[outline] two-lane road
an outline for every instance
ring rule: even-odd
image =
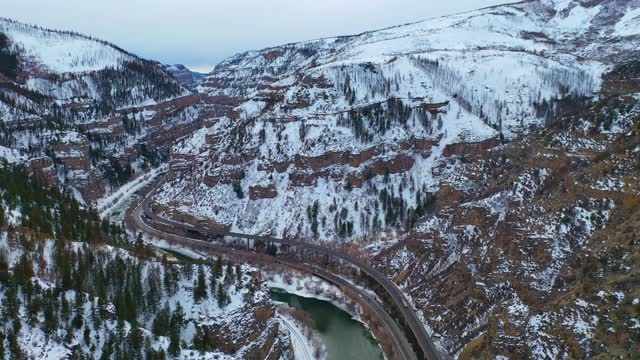
[[[368,313],[376,316],[391,336],[392,345],[396,352],[390,359],[416,360],[416,356],[411,346],[408,342],[403,332],[396,323],[378,303],[367,294],[347,281],[322,269],[304,264],[294,262],[260,253],[234,249],[204,241],[161,231],[153,227],[144,220],[142,206],[138,205],[127,217],[127,225],[134,230],[141,231],[154,237],[165,240],[171,243],[196,249],[205,253],[219,255],[229,255],[268,264],[273,263],[278,264],[314,275],[339,287],[344,291],[348,291],[356,296],[356,301],[369,309]]]
[[[293,246],[330,255],[349,263],[374,279],[389,295],[416,339],[426,359],[433,360],[442,360],[441,356],[416,313],[410,306],[404,295],[396,285],[382,273],[360,259],[334,249],[315,244],[293,240],[284,239],[268,236],[262,236],[230,232],[226,232],[225,236],[251,240],[256,240]],[[160,231],[152,227],[154,223],[199,233],[205,236],[209,235],[207,229],[201,226],[179,222],[164,218],[154,214],[150,207],[152,195],[156,192],[157,187],[150,191],[147,195],[131,214],[134,223],[143,227],[146,232],[150,230],[153,235],[175,235]],[[152,221],[148,225],[143,219],[143,214]],[[191,239],[193,241],[201,241],[203,240]],[[161,179],[158,185],[165,180]]]

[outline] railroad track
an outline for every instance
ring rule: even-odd
[[[227,232],[223,234],[210,234],[208,229],[202,226],[179,222],[164,218],[157,215],[150,209],[151,199],[157,188],[166,179],[162,178],[156,185],[133,210],[129,212],[128,221],[134,227],[160,238],[172,238],[183,243],[188,240],[190,246],[199,241],[199,246],[212,243],[200,239],[196,239],[159,230],[153,227],[153,223],[161,225],[197,233],[206,238],[212,235],[233,237],[242,239],[294,246],[330,255],[349,263],[368,275],[380,285],[388,294],[417,341],[424,358],[431,360],[441,360],[442,356],[436,348],[417,315],[396,285],[382,273],[363,261],[337,250],[314,244],[293,240],[276,238],[276,237]],[[394,337],[395,346],[400,350],[403,359],[416,359],[415,354],[404,336],[398,336],[397,331],[401,331],[398,325],[380,305],[366,294],[343,279],[326,271],[306,265],[296,264],[274,257],[270,257],[270,261],[296,267],[302,266],[304,270],[340,286],[344,286],[358,294],[363,302],[368,303]],[[145,217],[149,219],[150,225],[145,221]]]
[[[294,325],[284,316],[280,316],[280,323],[284,325],[288,330],[293,341],[294,338],[300,345],[297,347],[301,350],[301,354],[295,354],[297,358],[302,358],[299,360],[313,360],[314,358],[305,345],[306,341],[304,338],[304,335],[300,334]],[[294,345],[294,352],[296,350]]]

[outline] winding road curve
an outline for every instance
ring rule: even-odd
[[[441,360],[442,356],[436,348],[417,315],[409,305],[405,297],[395,284],[379,271],[361,260],[337,250],[314,244],[266,236],[261,236],[231,232],[226,232],[224,236],[283,244],[302,248],[330,255],[345,261],[358,268],[379,283],[388,293],[416,338],[421,349],[428,360]],[[164,182],[164,176],[129,215],[130,225],[154,236],[161,238],[169,238],[174,241],[190,244],[198,241],[200,248],[203,244],[212,244],[205,241],[165,232],[155,228],[144,220],[144,216],[156,224],[197,232],[206,236],[210,235],[204,227],[178,222],[158,216],[152,212],[150,207],[151,199],[160,184]],[[396,345],[401,350],[403,359],[415,359],[415,355],[408,344],[406,338],[400,335],[401,331],[398,325],[378,303],[362,291],[343,279],[316,267],[300,264],[293,264],[282,259],[264,255],[272,261],[299,268],[303,267],[308,271],[335,284],[349,289],[359,296],[362,301],[368,304],[394,336]]]
[[[296,327],[284,316],[279,316],[280,322],[286,327],[289,332],[293,342],[294,341],[298,343],[298,347],[294,346],[294,350],[296,357],[302,360],[312,360],[315,358],[309,353],[309,349],[305,345],[306,340],[304,339],[304,335],[299,333]],[[300,350],[296,353],[296,348]]]

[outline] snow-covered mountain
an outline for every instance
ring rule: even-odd
[[[4,19],[0,28],[10,41],[9,50],[20,54],[27,63],[23,71],[29,71],[35,73],[78,73],[96,71],[109,67],[121,67],[125,62],[137,60],[137,58],[112,44],[74,33],[48,30]]]
[[[230,225],[236,229],[253,233],[299,234],[324,239],[369,237],[386,229],[409,228],[413,220],[398,214],[410,211],[419,215],[431,192],[437,191],[440,181],[437,169],[446,166],[448,157],[469,147],[486,148],[528,133],[531,128],[549,125],[555,114],[573,110],[600,91],[602,74],[613,65],[637,54],[640,29],[636,15],[640,1],[561,1],[543,0],[504,5],[356,35],[308,41],[239,54],[220,63],[197,90],[234,108],[174,148],[174,168],[179,169],[157,200],[177,210]],[[382,210],[381,191],[398,210]]]
[[[220,63],[192,93],[178,80],[186,71],[144,60],[104,42],[81,35],[41,29],[5,20],[0,21],[0,157],[25,166],[52,184],[72,190],[77,198],[91,202],[150,164],[160,163],[171,146],[169,179],[155,197],[154,209],[188,222],[189,216],[210,219],[244,233],[260,233],[342,243],[350,254],[359,254],[400,286],[443,354],[461,358],[602,358],[640,352],[638,271],[640,262],[639,232],[640,174],[640,0],[530,0],[359,34],[291,44],[239,54]],[[7,208],[8,220],[16,219],[16,205]]]
[[[189,69],[185,66],[181,64],[176,64],[172,65],[163,65],[163,68],[170,73],[179,81],[189,88],[193,88],[199,85],[205,78],[206,74],[193,71]]]
[[[637,274],[640,255],[637,227],[640,136],[639,1],[553,1],[541,0],[499,6],[356,35],[303,42],[239,54],[220,63],[197,89],[228,111],[172,148],[170,179],[155,199],[161,212],[211,219],[245,233],[269,233],[315,241],[330,241],[371,262],[402,288],[443,354],[462,359],[491,358],[606,358],[612,354],[631,354],[639,351]]]
[[[73,192],[80,200],[90,203],[124,181],[148,163],[158,163],[171,144],[166,140],[186,135],[198,127],[197,110],[192,106],[200,99],[153,61],[142,59],[109,43],[76,33],[45,29],[0,18],[0,117],[2,121],[0,145],[20,152],[29,168],[47,180],[49,184],[62,186]]]

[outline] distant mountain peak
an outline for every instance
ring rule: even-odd
[[[179,81],[184,85],[190,88],[195,88],[203,81],[206,76],[206,74],[201,73],[191,70],[182,64],[175,64],[171,65],[163,65],[163,68],[170,73]]]

